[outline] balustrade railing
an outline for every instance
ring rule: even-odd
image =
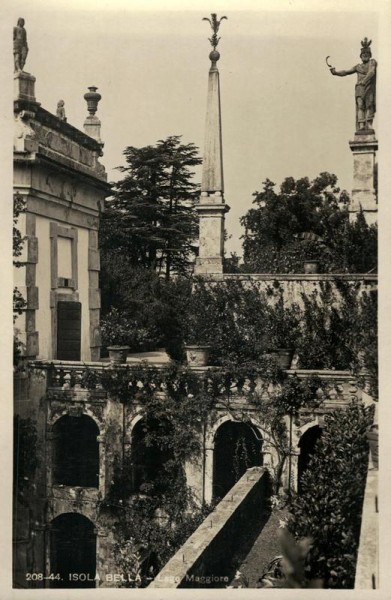
[[[111,368],[110,363],[88,363],[60,361],[54,360],[52,361],[36,361],[30,364],[30,368],[47,371],[47,385],[48,391],[80,394],[83,392],[94,393],[98,396],[104,395],[104,389],[99,380],[99,374]],[[317,399],[331,404],[355,401],[358,399],[358,388],[355,380],[348,371],[318,370],[291,370],[287,372],[288,377],[297,376],[300,380],[315,376],[319,378],[322,384],[316,392]],[[278,384],[271,384],[264,381],[256,374],[251,377],[238,378],[234,380],[219,380],[215,377],[209,376],[208,369],[203,369],[199,373],[200,379],[208,390],[215,396],[239,398],[255,394],[265,397],[278,390]],[[146,382],[136,376],[139,365],[130,368],[128,364],[127,369],[135,369],[136,377],[129,383],[130,387],[137,386],[140,390],[146,385],[156,389],[157,394],[165,394],[166,390],[164,382]],[[157,370],[164,368],[153,366]],[[122,369],[121,365],[115,369]]]

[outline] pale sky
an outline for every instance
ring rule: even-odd
[[[197,3],[197,9],[174,10],[175,3],[138,2],[115,0],[110,2],[30,0],[26,3],[16,0],[9,7],[13,25],[19,16],[25,17],[29,48],[25,69],[36,77],[36,97],[45,109],[55,113],[58,99],[64,99],[68,122],[81,129],[87,112],[83,96],[89,85],[96,85],[103,96],[97,113],[102,122],[102,138],[105,143],[103,161],[111,181],[121,177],[114,167],[124,164],[122,153],[126,146],[145,146],[173,134],[183,135],[183,142],[195,142],[202,155],[206,101],[210,27],[202,18],[214,11],[229,18],[221,24],[219,72],[221,85],[225,198],[231,209],[225,222],[230,238],[226,248],[241,253],[239,218],[251,207],[253,194],[267,177],[278,184],[287,176],[313,178],[322,171],[335,172],[342,188],[352,189],[352,157],[348,144],[354,133],[354,76],[343,78],[332,77],[325,63],[327,54],[336,69],[349,68],[360,62],[360,42],[365,36],[372,39],[373,57],[379,60],[378,10],[375,2],[339,2],[339,10],[334,10],[335,3],[311,2],[231,2]]]

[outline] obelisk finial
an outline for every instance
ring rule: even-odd
[[[220,58],[220,53],[216,49],[220,39],[217,35],[222,20],[227,19],[227,16],[222,16],[218,21],[216,13],[212,13],[210,19],[205,17],[206,18],[201,19],[209,22],[213,32],[212,37],[208,38],[213,48],[209,55],[209,57],[212,62],[213,67]]]

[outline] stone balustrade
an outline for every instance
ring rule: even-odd
[[[53,360],[31,362],[29,368],[47,373],[47,390],[51,396],[66,398],[71,397],[82,397],[89,395],[96,397],[107,397],[101,383],[88,383],[85,377],[88,372],[95,373],[110,369],[112,364],[105,362],[80,362]],[[300,379],[306,379],[316,376],[321,380],[322,385],[316,392],[317,400],[321,400],[329,408],[357,401],[359,392],[355,379],[349,371],[325,370],[312,370],[292,369],[285,372],[290,377],[296,376]],[[237,381],[233,381],[227,386],[222,382],[218,389],[223,399],[228,397],[235,402],[244,401],[249,394],[257,393],[262,395],[272,391],[273,384],[266,389],[261,379],[255,375],[252,377],[247,377]],[[191,370],[199,374],[200,378],[204,380],[207,387],[216,384],[208,376],[209,371],[218,367],[197,367]],[[151,382],[148,384],[156,393],[165,396],[165,386],[163,382],[159,385]],[[146,383],[137,378],[129,385],[142,389]],[[165,365],[151,365],[152,368],[159,370],[164,369]],[[140,365],[127,364],[127,368],[134,368],[136,372]],[[126,365],[116,366],[116,370],[122,368]]]

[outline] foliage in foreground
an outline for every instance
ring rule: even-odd
[[[326,588],[352,588],[354,584],[355,572],[368,459],[368,444],[366,438],[366,431],[373,419],[373,407],[365,408],[360,405],[351,405],[345,410],[336,411],[325,417],[325,427],[302,479],[302,494],[293,500],[291,507],[291,517],[288,523],[288,529],[297,538],[311,537],[314,541],[308,556],[307,567],[307,574],[310,579],[322,579]]]
[[[13,488],[14,498],[17,498],[19,502],[26,506],[28,505],[28,497],[31,492],[31,483],[38,465],[37,450],[38,442],[36,422],[29,418],[23,418],[18,415],[14,417],[13,449],[14,453],[13,460]]]

